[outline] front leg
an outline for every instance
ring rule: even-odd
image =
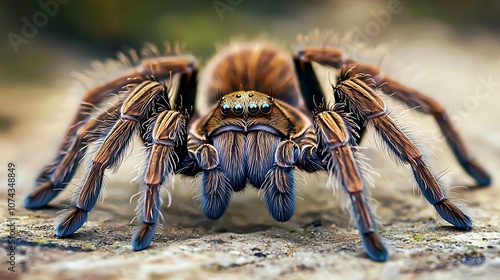
[[[374,89],[368,85],[375,83],[370,76],[360,74],[349,78],[342,74],[339,84],[334,88],[335,92],[345,98],[351,106],[356,114],[373,126],[394,157],[395,161],[409,164],[413,172],[414,177],[423,195],[435,208],[441,217],[458,228],[468,230],[472,228],[472,219],[449,200],[445,190],[435,177],[428,167],[424,160],[421,152],[415,144],[411,141],[407,135],[395,122],[386,111],[385,105],[383,101]]]
[[[311,173],[325,170],[322,164],[321,158],[317,155],[317,138],[313,126],[304,115],[302,120],[295,123],[304,125],[305,129],[301,127],[297,127],[300,133],[291,136],[289,140],[283,140],[276,146],[274,154],[274,164],[267,173],[263,185],[265,203],[271,215],[277,220],[282,222],[287,221],[294,215],[295,200],[294,171],[295,167],[307,172]]]
[[[360,169],[357,161],[355,157],[356,148],[351,146],[352,141],[348,125],[340,115],[333,111],[324,111],[314,116],[314,120],[320,148],[320,153],[324,156],[325,166],[331,181],[334,177],[349,195],[351,201],[353,213],[359,231],[362,237],[364,248],[369,257],[373,260],[382,262],[387,260],[388,254],[377,233],[376,226],[364,193],[366,187],[361,175]]]
[[[137,86],[134,90],[124,102],[121,108],[121,115],[107,135],[93,156],[89,168],[87,175],[83,183],[78,190],[69,210],[62,219],[57,222],[56,227],[56,235],[59,237],[65,237],[71,235],[84,224],[88,216],[88,212],[92,210],[96,203],[101,190],[105,170],[112,167],[118,167],[126,149],[145,114],[153,105],[155,100],[160,96],[164,96],[166,92],[165,86],[157,82],[146,81]]]
[[[187,114],[172,110],[167,110],[158,115],[154,123],[154,127],[152,131],[152,145],[147,148],[147,155],[148,161],[145,170],[143,171],[141,183],[142,187],[142,195],[139,201],[138,210],[140,218],[143,224],[135,233],[132,239],[132,246],[135,251],[142,250],[148,247],[154,235],[161,206],[160,191],[163,184],[173,179],[175,173],[176,165],[178,161],[177,150],[182,147],[183,138],[186,130]]]

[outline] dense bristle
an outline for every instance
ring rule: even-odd
[[[55,225],[56,229],[56,236],[60,238],[68,236],[72,234],[82,226],[86,221],[88,217],[88,212],[82,210],[74,206],[66,215],[64,218]]]
[[[250,183],[257,188],[260,188],[265,180],[266,174],[273,166],[275,162],[274,157],[276,149],[281,139],[279,136],[263,131],[252,131],[247,134],[246,143],[246,149],[248,149],[245,156],[247,157],[247,178]]]
[[[203,170],[198,166],[198,165],[195,159],[188,155],[186,156],[185,156],[180,165],[181,166],[177,171],[177,173],[189,176],[194,176]]]
[[[78,164],[73,164],[70,166],[66,166],[64,173],[58,173],[62,175],[57,178],[53,178],[53,174],[58,171],[61,166],[57,167],[57,164],[63,164],[63,155],[60,155],[55,162],[45,168],[41,173],[36,180],[36,188],[25,198],[24,203],[25,208],[30,209],[38,209],[44,207],[58,195],[68,184],[68,183],[72,178],[77,170]],[[78,162],[79,158],[74,161]]]
[[[38,209],[44,207],[54,198],[60,193],[57,191],[55,186],[49,181],[47,181],[41,185],[35,190],[25,198],[24,203],[25,208],[30,209]]]
[[[146,249],[150,244],[154,236],[154,235],[156,228],[156,224],[143,224],[134,234],[132,238],[132,246],[134,251],[138,251]]]
[[[377,234],[372,232],[373,233],[367,233],[362,235],[363,244],[366,252],[369,257],[373,260],[379,262],[385,262],[388,258],[388,253],[386,249]]]
[[[231,198],[232,194],[232,190],[229,181],[225,175],[220,171],[221,170],[216,169],[215,170],[203,171],[201,179],[201,208],[207,217],[211,219],[219,219],[225,212],[227,208]]]
[[[294,214],[295,206],[294,179],[292,168],[286,170],[275,166],[268,174],[263,184],[264,192],[264,202],[269,212],[274,219],[280,222],[285,222],[291,219]]]
[[[87,175],[85,180],[80,188],[79,195],[75,197],[75,205],[82,209],[86,211],[90,211],[95,205],[97,201],[103,184],[104,170],[102,164],[97,163],[93,163]]]
[[[461,210],[451,202],[447,199],[446,199],[439,202],[434,205],[436,210],[442,218],[452,224],[456,227],[460,229],[466,230],[470,230],[473,225],[471,218],[468,216]]]
[[[434,204],[441,200],[444,197],[446,197],[445,189],[440,186],[438,181],[435,178],[431,172],[427,167],[422,158],[420,158],[415,160],[413,165],[411,166],[414,177],[416,181],[423,196],[432,204]]]
[[[229,180],[230,185],[235,192],[241,191],[245,188],[247,181],[245,174],[247,169],[247,164],[245,148],[247,139],[243,133],[235,132],[227,132],[218,135],[213,140],[215,149],[217,150],[220,160],[220,167]]]
[[[317,154],[313,152],[314,153],[305,152],[307,153],[303,153],[303,158],[300,158],[301,162],[304,162],[308,164],[305,164],[301,165],[302,169],[306,172],[311,173],[324,170],[321,159]]]

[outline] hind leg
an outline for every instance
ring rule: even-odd
[[[110,124],[116,119],[119,113],[119,109],[124,100],[120,100],[96,117],[89,120],[78,129],[72,136],[68,138],[70,142],[65,144],[64,151],[60,150],[57,158],[55,162],[47,167],[37,181],[37,188],[33,191],[25,198],[24,203],[25,207],[31,209],[37,209],[45,206],[53,199],[66,187],[73,176],[79,164],[86,152],[88,145],[100,138],[100,135],[104,133],[110,128]]]
[[[377,67],[360,63],[348,58],[339,50],[334,48],[318,46],[319,47],[300,47],[296,49],[293,56],[298,74],[299,80],[304,95],[322,95],[319,84],[312,68],[311,62],[315,62],[319,64],[337,69],[344,67],[349,70],[345,77],[352,77],[358,74],[370,74],[374,79],[374,86],[380,87],[383,92],[387,94],[394,94],[394,97],[423,113],[432,115],[439,126],[447,142],[450,146],[456,158],[466,172],[477,181],[478,186],[487,186],[491,184],[491,177],[486,171],[469,153],[461,137],[451,122],[443,106],[433,99],[415,90],[409,88],[387,77],[382,76],[379,69]],[[359,127],[358,134],[363,135],[365,125],[361,119],[355,119],[356,122]],[[343,101],[342,96],[335,94],[336,102]],[[313,104],[311,96],[308,104],[310,108]],[[348,110],[352,111],[348,104]]]
[[[145,79],[142,78],[131,81],[129,77],[134,77],[141,76],[139,72],[134,70],[126,74],[104,84],[93,88],[87,91],[84,95],[76,114],[69,127],[66,133],[63,141],[59,147],[55,159],[49,164],[43,168],[36,180],[36,188],[24,202],[26,208],[34,209],[46,206],[59,192],[53,190],[59,190],[65,188],[67,184],[72,178],[78,166],[78,157],[69,158],[68,154],[75,154],[79,148],[84,147],[78,143],[85,126],[92,129],[91,113],[95,111],[108,101],[110,97],[120,92],[126,86],[134,82],[140,82]]]

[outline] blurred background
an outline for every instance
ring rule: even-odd
[[[498,170],[499,142],[498,108],[500,84],[500,1],[493,1],[421,1],[399,0],[356,1],[296,0],[267,1],[262,0],[158,1],[137,0],[111,1],[42,0],[36,1],[2,0],[0,4],[0,29],[2,36],[0,50],[0,138],[2,161],[15,161],[18,165],[19,188],[25,193],[33,187],[33,179],[42,166],[51,160],[84,90],[74,79],[72,73],[88,70],[92,61],[115,58],[116,52],[132,48],[140,48],[145,41],[161,45],[165,41],[186,43],[187,50],[199,57],[203,66],[215,50],[215,42],[223,43],[235,36],[253,38],[264,34],[292,46],[298,33],[305,33],[314,28],[333,29],[342,34],[349,32],[355,34],[356,43],[352,45],[357,53],[368,53],[375,48],[375,55],[367,55],[367,61],[378,64],[382,70],[403,82],[432,96],[444,104],[474,155],[491,172]],[[437,171],[449,171],[443,179],[448,185],[467,185],[472,181],[464,174],[440,136],[432,119],[412,112],[409,119],[420,124],[416,129],[424,140],[431,142],[430,157]],[[410,192],[407,171],[398,169],[374,147],[372,141],[365,141],[375,170],[384,176],[377,178],[377,184],[393,186],[403,183],[402,189]],[[128,185],[137,159],[131,157],[119,172],[122,176],[110,175],[111,180]],[[111,200],[123,202],[137,190],[134,186],[128,191],[119,190],[123,197],[109,196]],[[192,197],[192,189],[187,192]]]
[[[369,39],[369,45],[407,40],[430,40],[439,30],[450,41],[463,40],[472,44],[484,36],[498,37],[500,30],[500,3],[496,1],[461,1],[452,5],[444,1],[381,0],[373,1],[334,1],[320,0],[304,1],[292,0],[267,1],[263,0],[157,1],[140,0],[110,1],[97,1],[49,0],[25,1],[3,0],[0,4],[0,26],[3,36],[1,52],[2,65],[0,79],[4,80],[43,81],[57,77],[67,69],[78,70],[74,64],[86,59],[100,59],[113,57],[115,53],[129,47],[138,48],[146,41],[160,44],[167,40],[185,42],[189,50],[202,59],[208,58],[214,51],[214,42],[223,42],[235,35],[251,37],[264,33],[281,40],[292,43],[297,33],[302,33],[314,28],[333,28],[341,33],[360,29]],[[482,48],[494,49],[498,45],[485,43]],[[63,66],[53,67],[57,62],[65,62]],[[35,30],[25,26],[31,24]]]

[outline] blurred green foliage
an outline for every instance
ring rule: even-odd
[[[80,1],[76,0],[34,0],[30,1],[4,0],[0,2],[0,30],[4,35],[0,49],[0,57],[3,67],[0,71],[0,78],[18,78],[20,73],[36,76],[41,72],[33,67],[47,66],[60,51],[72,51],[83,56],[100,59],[113,56],[116,51],[123,50],[128,47],[137,48],[147,41],[159,44],[167,40],[186,42],[190,51],[205,60],[214,52],[214,42],[225,42],[229,38],[236,35],[251,37],[267,32],[271,36],[292,42],[297,33],[306,32],[314,27],[327,28],[333,27],[342,32],[353,26],[363,24],[375,9],[386,6],[387,2],[396,0],[339,1],[317,0],[302,1],[298,0],[181,0],[176,1],[144,0],[111,0],[107,1],[93,0]],[[404,13],[393,17],[391,24],[415,24],[428,20],[440,21],[452,27],[458,33],[466,35],[466,31],[483,30],[500,32],[500,1],[491,0],[483,1],[435,1],[399,0],[404,7]],[[21,35],[23,24],[22,18],[33,20],[33,16],[42,10],[42,3],[54,3],[54,1],[69,2],[65,4],[59,4],[58,10],[38,32],[37,37],[27,44],[20,44],[18,48],[25,50],[16,55],[7,34],[14,33]],[[342,14],[342,21],[335,20]]]
[[[213,49],[207,50],[207,42],[213,42],[219,39],[225,39],[236,34],[255,35],[264,30],[272,22],[287,17],[293,17],[303,12],[306,8],[320,5],[325,1],[318,0],[305,2],[296,0],[282,1],[249,0],[191,1],[152,1],[142,0],[106,1],[90,0],[86,1],[67,0],[68,4],[60,5],[60,10],[43,29],[44,35],[82,43],[91,42],[96,49],[108,50],[113,52],[123,48],[125,44],[135,47],[140,46],[145,40],[158,43],[168,39],[189,42],[190,50],[201,52],[200,56],[205,56],[211,53]],[[20,30],[23,23],[19,20],[23,17],[30,17],[41,9],[38,1],[14,1],[0,2],[0,9],[7,12],[7,29],[14,30]],[[57,0],[40,0],[44,3]]]
[[[206,43],[225,38],[235,34],[254,35],[266,30],[273,22],[305,15],[309,10],[324,6],[330,2],[335,4],[328,6],[342,8],[348,1],[338,1],[316,0],[311,1],[289,0],[183,0],[176,1],[144,0],[112,0],[108,1],[90,0],[83,1],[73,0],[63,0],[69,3],[60,6],[60,10],[42,30],[45,35],[77,41],[80,43],[91,42],[95,47],[113,51],[122,48],[124,43],[138,45],[145,41],[160,42],[167,39],[185,41],[189,42],[190,47],[201,52],[202,57],[208,55],[210,51],[205,51]],[[405,6],[405,18],[411,20],[422,20],[431,19],[443,21],[457,28],[486,28],[499,32],[500,1],[422,1],[400,0]],[[30,18],[33,14],[41,9],[39,2],[49,2],[58,0],[37,0],[29,1],[5,0],[0,2],[0,9],[3,14],[1,23],[5,30],[19,30],[22,23],[20,19],[24,17]],[[223,13],[218,13],[216,9],[224,9],[224,4],[229,5]],[[293,34],[304,30],[291,30]],[[285,37],[290,32],[283,30]]]

